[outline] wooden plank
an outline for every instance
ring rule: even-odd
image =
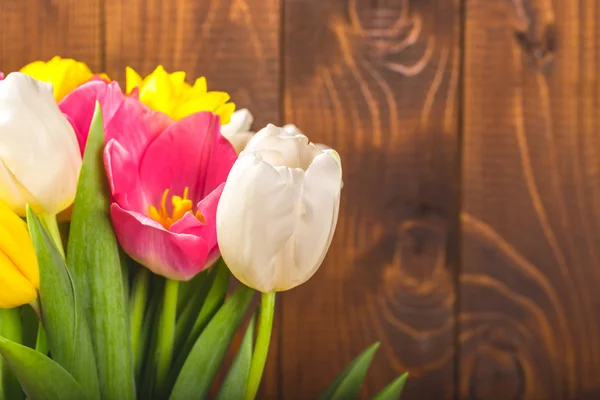
[[[597,399],[600,395],[600,383],[596,372],[600,369],[600,268],[600,142],[598,138],[600,93],[598,78],[600,50],[599,11],[593,0],[572,1],[568,0],[511,1],[468,0],[466,18],[464,139],[463,155],[462,272],[460,283],[460,392],[462,397],[486,399]]]
[[[249,108],[255,117],[255,128],[259,129],[270,122],[280,123],[280,51],[279,46],[280,0],[213,0],[209,1],[187,0],[170,1],[158,0],[139,0],[133,1],[105,0],[107,70],[111,76],[125,83],[125,68],[129,65],[144,75],[149,73],[160,63],[169,71],[182,70],[188,74],[188,82],[192,83],[197,77],[206,76],[209,90],[229,91],[238,108]],[[278,366],[277,326],[276,326],[265,378],[259,396],[263,398],[274,398],[277,393]],[[240,332],[232,347],[234,351],[244,332]],[[233,357],[231,351],[224,364],[226,368]],[[224,369],[217,380],[224,376]],[[219,390],[216,384],[213,391]]]
[[[318,273],[306,284],[283,295],[281,343],[282,399],[314,399],[354,357],[374,341],[381,341],[381,348],[373,364],[361,396],[373,395],[390,380],[408,369],[411,373],[405,398],[452,398],[454,375],[454,313],[456,252],[452,250],[457,244],[457,90],[460,68],[459,1],[438,2],[395,0],[373,2],[352,0],[285,0],[284,5],[284,110],[285,122],[295,124],[315,141],[331,145],[339,151],[343,160],[345,184],[338,229],[326,261]]]
[[[1,0],[0,5],[0,71],[10,72],[20,69],[23,65],[36,60],[48,60],[56,55],[73,58],[86,62],[94,71],[101,71],[103,67],[103,57],[101,7],[101,0]]]
[[[202,76],[207,76],[209,90],[228,91],[239,108],[248,107],[254,114],[257,128],[279,120],[280,87],[279,76],[279,32],[280,0],[214,0],[208,1],[186,0],[171,1],[151,0],[124,1],[119,0],[106,0],[106,46],[107,68],[111,75],[124,82],[126,66],[131,66],[143,75],[150,73],[160,63],[169,71],[182,70],[188,72],[188,82]]]

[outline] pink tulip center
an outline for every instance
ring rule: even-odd
[[[183,218],[185,214],[189,212],[193,214],[197,219],[203,223],[206,223],[205,219],[200,211],[193,212],[193,202],[188,198],[189,188],[185,186],[183,197],[175,195],[171,197],[172,208],[170,213],[167,207],[167,200],[170,190],[168,188],[164,190],[159,210],[153,206],[149,206],[149,217],[163,225],[166,229],[170,229],[172,224]]]

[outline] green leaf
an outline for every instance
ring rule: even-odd
[[[253,352],[253,344],[255,321],[254,315],[247,328],[236,356],[222,384],[218,394],[215,400],[243,399],[245,395]]]
[[[17,342],[32,348],[34,348],[36,344],[38,327],[40,322],[38,317],[35,311],[30,305],[19,307],[21,317],[22,327],[23,340]],[[6,337],[11,340],[17,341],[5,335],[0,332],[0,334]]]
[[[179,341],[185,340],[182,346],[179,342],[180,350],[177,351],[176,360],[173,367],[174,371],[179,372],[183,366],[184,363],[193,346],[207,324],[222,304],[227,293],[230,275],[229,269],[224,262],[220,261],[210,269],[215,269],[215,276],[207,296],[203,303],[200,311],[197,315],[192,328],[188,330],[187,337],[180,337]]]
[[[117,240],[112,227],[109,211],[110,205],[108,184],[103,160],[104,138],[102,114],[99,104],[97,103],[87,142],[74,205],[69,238],[67,261],[75,281],[83,294],[82,299],[92,334],[92,339],[96,356],[102,398],[113,399],[135,399],[134,366],[129,332],[128,309],[128,302]]]
[[[11,369],[18,379],[22,386],[27,396],[28,400],[80,400],[90,398],[85,396],[79,383],[61,366],[46,356],[28,347],[16,343],[0,336],[0,353],[8,363]],[[12,397],[2,397],[4,398],[12,400]]]
[[[74,283],[67,268],[64,260],[49,235],[43,228],[38,218],[28,206],[27,211],[27,222],[30,234],[35,248],[39,266],[41,311],[53,359],[71,373],[86,394],[95,399],[99,398],[99,388],[97,372],[90,334]]]
[[[329,387],[317,400],[344,400],[356,398],[367,372],[373,357],[379,346],[379,343],[375,343],[353,360],[349,366],[337,376],[333,383]]]
[[[180,289],[180,298],[178,302],[178,310],[182,310],[177,317],[176,336],[177,350],[179,351],[184,344],[190,333],[201,310],[203,304],[209,292],[217,273],[217,264],[214,268],[210,268],[202,272],[188,282],[181,282]]]
[[[408,377],[408,372],[397,378],[379,392],[372,400],[399,400]]]
[[[218,311],[197,340],[176,380],[170,399],[175,400],[186,400],[194,398],[205,398],[231,341],[252,299],[253,290],[245,286],[240,286]]]
[[[21,343],[23,339],[22,331],[21,318],[19,308],[14,308],[12,309],[0,309],[0,335],[14,342]],[[0,399],[23,399],[24,395],[22,391],[19,383],[13,373],[9,370],[9,366],[7,361],[0,357]]]
[[[218,260],[214,266],[203,271],[190,280],[180,282],[179,291],[179,296],[177,308],[178,310],[178,318],[180,318],[184,312],[193,313],[195,317],[200,309],[205,298],[211,286],[215,276],[217,266],[219,262]],[[195,308],[195,313],[193,312]]]

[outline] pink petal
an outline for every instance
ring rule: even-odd
[[[197,204],[197,210],[201,212],[205,221],[203,225],[195,216],[190,213],[186,213],[184,217],[171,226],[171,231],[175,232],[192,234],[203,237],[209,248],[209,254],[207,263],[207,268],[213,264],[220,256],[217,237],[216,226],[216,215],[218,203],[225,185],[224,182]]]
[[[99,101],[102,108],[105,127],[108,121],[109,122],[125,100],[118,83],[114,82],[109,84],[102,80],[92,80],[80,86],[67,95],[59,104],[59,108],[69,119],[77,135],[81,153],[83,154],[93,115],[96,101]]]
[[[119,142],[131,155],[138,166],[148,146],[152,141],[174,123],[167,115],[159,112],[152,111],[137,99],[129,97],[125,97],[120,108],[115,113],[111,119],[105,122],[105,135],[107,144],[113,138]]]
[[[139,86],[135,86],[129,94],[129,96],[135,98],[135,99],[139,99]]]
[[[111,212],[114,228],[121,245],[128,255],[147,267],[155,273],[171,279],[180,280],[189,280],[206,267],[211,255],[206,243],[202,237],[188,234],[173,233],[165,229],[157,222],[141,214],[125,210],[115,203],[111,204]]]
[[[0,71],[0,80],[3,80],[5,76],[3,72]]]
[[[104,161],[113,200],[123,208],[144,214],[147,213],[149,205],[146,199],[139,180],[138,165],[138,160],[134,159],[128,151],[117,140],[113,139],[107,143],[104,152]]]
[[[107,143],[114,138],[118,140],[134,155],[138,155],[144,151],[146,147],[158,134],[174,122],[165,114],[152,111],[137,99],[128,97],[123,94],[117,82],[107,83],[103,80],[92,80],[80,86],[70,93],[60,102],[59,106],[69,119],[75,129],[82,154],[84,149],[95,107],[95,102],[99,101],[102,108],[105,131],[105,139]]]
[[[171,195],[182,195],[185,187],[189,187],[189,198],[196,200],[201,199],[210,193],[226,180],[227,176],[237,157],[235,150],[231,145],[220,133],[219,117],[209,112],[202,112],[193,114],[173,124],[150,144],[140,164],[140,179],[143,183],[147,193],[153,193],[149,200],[154,204],[159,204],[163,191],[167,188],[171,190]]]
[[[201,212],[204,218],[204,224],[200,221],[191,213],[186,213],[182,219],[174,223],[171,227],[171,231],[179,233],[193,234],[199,236],[203,236],[211,248],[217,246],[216,225],[216,212],[219,200],[223,190],[225,183],[223,183],[197,204],[197,210]]]

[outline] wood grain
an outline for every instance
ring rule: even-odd
[[[479,399],[596,399],[600,397],[600,383],[597,372],[600,368],[600,268],[600,195],[599,86],[597,78],[600,49],[599,12],[595,1],[544,0],[514,1],[468,0],[466,13],[464,134],[463,153],[462,271],[460,282],[460,390],[461,397]]]
[[[344,165],[344,189],[338,230],[326,261],[317,274],[306,284],[283,295],[281,343],[282,399],[314,399],[354,357],[374,341],[381,341],[381,348],[372,366],[361,396],[373,395],[394,377],[407,370],[411,372],[405,398],[451,398],[453,394],[455,269],[457,174],[457,92],[460,68],[459,1],[285,0],[284,5],[284,117],[286,123],[294,123],[314,141],[331,145],[340,152]]]
[[[279,0],[214,0],[208,1],[186,0],[169,1],[153,0],[123,1],[119,0],[106,0],[106,55],[108,72],[124,82],[125,67],[129,65],[144,75],[149,73],[160,63],[169,71],[181,70],[186,71],[190,82],[201,76],[207,76],[209,90],[220,90],[229,92],[239,108],[249,108],[255,117],[257,127],[263,126],[270,122],[278,122],[280,118],[279,38],[280,10]]]
[[[9,72],[17,70],[29,62],[37,60],[48,60],[56,55],[78,59],[85,62],[95,71],[103,71],[103,48],[102,35],[101,0],[1,0],[0,5],[0,71]]]

